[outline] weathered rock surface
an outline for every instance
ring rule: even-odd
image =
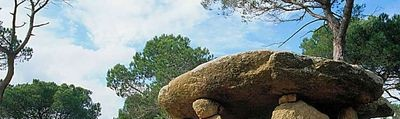
[[[368,71],[356,66],[351,65],[344,62],[339,62],[327,59],[295,55],[287,52],[257,51],[253,51],[219,58],[201,65],[194,69],[178,77],[162,88],[159,94],[159,104],[169,113],[172,118],[182,119],[183,118],[198,118],[192,106],[193,102],[200,98],[211,99],[218,102],[224,107],[224,111],[220,114],[223,119],[235,119],[267,117],[271,117],[273,109],[278,105],[279,96],[290,94],[296,94],[299,99],[303,100],[329,116],[336,115],[341,108],[347,107],[360,104],[369,103],[379,98],[383,92],[382,87],[383,83],[381,78]]]
[[[282,104],[275,108],[275,110],[273,111],[272,118],[270,119],[328,119],[330,118],[326,115],[318,111],[318,110],[311,106],[300,100],[301,101],[299,101],[292,103],[286,103]]]
[[[297,95],[295,94],[287,94],[289,95],[284,95],[279,98],[279,104],[287,103],[296,102],[297,100]]]
[[[337,119],[358,119],[358,117],[357,112],[351,107],[347,107],[349,108],[344,108],[339,114],[338,116],[340,117]]]
[[[362,119],[367,119],[377,117],[385,117],[389,115],[393,115],[394,113],[394,112],[389,105],[390,105],[390,102],[384,98],[382,97],[375,101],[370,103],[357,106],[355,109],[358,113],[359,118]]]
[[[214,115],[214,116],[207,118],[204,119],[222,119],[220,115]]]
[[[220,104],[218,104],[218,103],[211,100],[205,99],[199,99],[195,101],[194,101],[192,105],[194,110],[195,110],[196,113],[199,118],[208,118],[218,114],[220,110]]]

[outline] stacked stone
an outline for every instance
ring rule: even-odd
[[[326,119],[330,118],[349,119],[380,117],[393,115],[393,111],[389,107],[387,101],[378,100],[382,94],[383,79],[373,73],[358,66],[348,64],[344,62],[315,57],[301,56],[286,52],[258,51],[253,51],[219,58],[201,65],[194,69],[178,77],[161,89],[158,100],[161,107],[165,109],[172,119],[184,119],[188,118],[195,119],[243,119],[247,118],[286,119]]]
[[[222,112],[223,109],[221,105],[218,103],[212,100],[206,99],[199,99],[194,102],[193,103],[193,108],[197,115],[200,119],[221,119],[220,112]]]

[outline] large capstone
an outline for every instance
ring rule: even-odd
[[[222,57],[203,64],[192,70],[174,79],[167,85],[162,88],[158,98],[160,106],[165,109],[170,116],[177,119],[190,118],[197,119],[196,113],[192,107],[192,103],[198,99],[209,99],[214,101],[223,106],[224,110],[220,113],[221,119],[266,118],[270,118],[274,109],[278,104],[279,98],[284,95],[291,94],[296,94],[297,98],[306,102],[333,119],[344,108],[370,103],[378,99],[384,91],[382,89],[383,83],[382,79],[373,73],[358,66],[339,61],[315,57],[303,56],[297,55],[287,52],[259,51],[253,51]]]

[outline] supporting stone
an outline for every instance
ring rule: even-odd
[[[279,98],[279,104],[288,103],[296,102],[297,100],[297,95],[295,94],[290,94],[286,95],[283,95],[283,96]]]
[[[205,119],[222,119],[220,115],[214,115],[215,116],[213,116]]]
[[[275,108],[275,110],[273,111],[271,119],[328,119],[330,118],[326,115],[318,111],[318,110],[311,106],[300,100],[299,101],[292,103],[284,103]]]
[[[367,70],[358,66],[354,66],[344,62],[315,57],[302,56],[287,52],[259,51],[253,51],[221,57],[201,65],[194,69],[181,75],[169,82],[169,84],[163,87],[159,93],[158,100],[160,107],[164,109],[169,116],[180,119],[199,119],[192,106],[194,101],[204,98],[213,99],[224,106],[224,112],[219,114],[224,118],[235,119],[258,118],[270,118],[282,94],[297,94],[297,98],[316,105],[320,109],[333,118],[337,119],[338,115],[342,108],[350,106],[357,109],[358,104],[366,104],[378,99],[382,94],[383,79]],[[364,113],[361,117],[371,117],[371,113]],[[393,113],[386,113],[381,116],[389,116]],[[287,100],[280,103],[292,102]],[[387,112],[392,112],[389,107]]]
[[[358,119],[358,117],[357,112],[351,107],[350,107],[343,109],[339,114],[339,116],[338,114],[339,119]]]
[[[194,109],[197,115],[200,119],[220,119],[219,113],[222,109],[222,106],[218,103],[214,101],[207,99],[199,99],[195,101],[194,101],[192,105],[193,109]]]

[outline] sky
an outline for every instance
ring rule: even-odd
[[[306,22],[273,23],[257,20],[245,23],[237,15],[229,16],[221,16],[212,11],[205,10],[200,4],[200,0],[80,0],[72,1],[68,5],[52,4],[38,14],[36,23],[51,22],[47,25],[34,30],[34,36],[27,46],[34,48],[33,58],[27,62],[17,63],[14,77],[11,84],[30,83],[33,78],[51,82],[73,84],[93,91],[91,96],[94,102],[100,102],[102,109],[100,119],[111,119],[118,115],[118,109],[122,108],[124,99],[117,96],[114,91],[106,87],[106,72],[116,64],[129,64],[134,53],[142,50],[146,42],[155,36],[163,34],[179,34],[188,37],[191,41],[191,46],[208,48],[215,56],[219,56],[253,50],[263,49],[288,51],[301,54],[301,50],[299,47],[305,33],[318,27],[321,23],[311,25],[281,47],[267,45],[283,41]],[[365,13],[376,15],[383,12],[390,14],[400,13],[400,0],[356,0],[357,4],[366,3]],[[13,4],[10,0],[0,0],[0,20],[4,22],[3,26],[9,26],[11,17],[9,13]],[[20,10],[18,23],[22,24],[26,18],[24,9]],[[0,77],[5,77],[5,70],[0,71]],[[17,33],[22,37],[24,29],[20,29]]]

